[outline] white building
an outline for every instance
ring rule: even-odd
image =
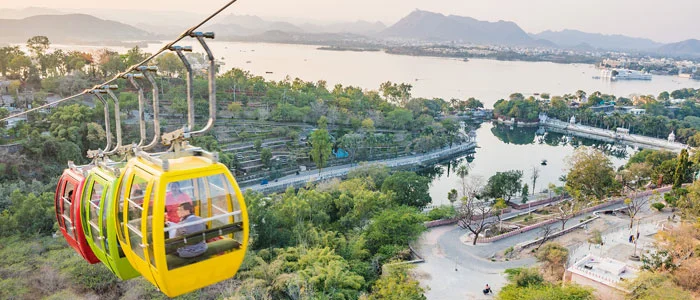
[[[634,115],[642,115],[646,113],[646,111],[647,110],[638,108],[628,109],[628,113]]]
[[[603,258],[589,254],[581,260],[577,262],[566,270],[564,277],[564,282],[570,282],[594,288],[594,295],[597,299],[622,300],[630,292],[621,286],[622,282],[635,279],[639,270],[624,263],[610,258]]]

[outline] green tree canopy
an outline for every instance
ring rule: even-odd
[[[419,175],[413,172],[401,171],[403,172],[397,172],[385,179],[382,185],[382,191],[386,193],[391,191],[394,195],[395,202],[400,205],[406,205],[415,207],[421,209],[431,202],[431,198],[429,192],[430,179]]]
[[[595,149],[590,149],[578,148],[569,160],[570,170],[566,177],[566,187],[571,191],[580,191],[581,195],[585,197],[592,196],[598,199],[602,199],[619,189],[619,185],[615,179],[615,173],[612,164],[605,154]]]

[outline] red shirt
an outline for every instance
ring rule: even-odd
[[[177,195],[173,195],[171,191],[166,196],[166,220],[171,222],[176,223],[180,222],[180,218],[177,213],[180,204],[186,202],[192,202],[191,198],[185,193],[181,193]]]

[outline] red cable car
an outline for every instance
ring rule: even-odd
[[[101,262],[91,249],[83,233],[83,227],[81,215],[82,203],[79,195],[82,195],[86,179],[82,172],[82,168],[88,168],[92,165],[77,167],[69,161],[69,168],[65,169],[58,183],[55,195],[55,207],[57,222],[64,237],[69,245],[85,259],[88,263],[93,264]]]

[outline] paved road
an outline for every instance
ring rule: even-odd
[[[421,236],[415,248],[423,257],[426,263],[418,264],[416,268],[417,275],[423,287],[429,287],[425,293],[428,299],[491,299],[493,296],[484,296],[481,292],[484,285],[488,283],[496,293],[507,283],[504,273],[505,269],[534,265],[536,262],[534,258],[528,258],[514,261],[494,262],[488,260],[492,255],[516,244],[540,238],[541,230],[537,229],[491,243],[472,245],[470,240],[463,242],[469,231],[462,229],[456,225],[433,228]],[[573,218],[566,223],[566,229],[576,225],[591,214],[584,214]],[[625,204],[618,204],[605,208],[605,210],[621,208]],[[561,223],[555,223],[551,225],[560,230]],[[515,211],[505,216],[514,215],[521,212]]]
[[[324,169],[320,174],[317,170],[306,171],[296,175],[290,175],[264,185],[256,185],[244,187],[242,189],[250,189],[263,192],[270,191],[282,190],[287,187],[316,181],[345,176],[353,169],[358,168],[359,164],[347,164],[339,166]],[[415,155],[383,160],[368,162],[372,164],[383,164],[391,168],[412,165],[417,165],[427,161],[435,160],[469,150],[477,145],[473,142],[462,144],[444,148],[431,152],[419,155]]]

